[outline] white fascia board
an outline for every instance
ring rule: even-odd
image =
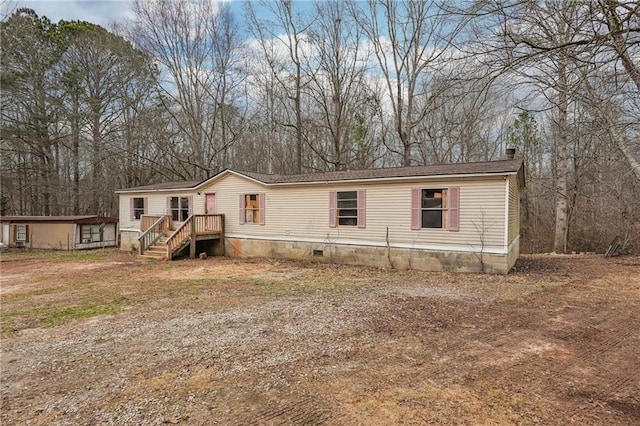
[[[194,189],[198,190],[205,186],[206,186],[217,180],[221,179],[228,174],[232,174],[236,176],[250,181],[264,186],[269,186],[270,184],[264,182],[235,171],[228,169],[212,177],[197,185]]]
[[[196,192],[229,174],[231,174],[256,183],[262,185],[270,185],[263,182],[232,170],[225,170],[193,187],[175,188],[163,188],[142,190],[138,189],[128,189],[115,191],[116,194],[133,193],[166,193],[190,191]]]
[[[166,189],[168,188],[160,189],[142,189],[120,190],[114,192],[117,194],[139,194],[158,193],[162,193],[183,192],[188,191],[195,192],[197,187],[187,187],[183,188],[176,188]]]
[[[507,177],[505,180],[505,193],[504,204],[505,202],[504,211],[504,245],[506,249],[509,243],[508,242],[508,233],[510,224],[509,221],[509,211],[510,193],[509,195],[510,187],[510,181]]]

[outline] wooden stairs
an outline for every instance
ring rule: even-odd
[[[167,260],[167,242],[171,233],[165,231],[161,237],[152,245],[145,250],[141,257],[156,259],[161,260]]]
[[[155,221],[143,233],[139,239],[140,245],[139,256],[161,260],[171,260],[183,249],[190,245],[190,257],[194,258],[196,241],[216,239],[220,240],[221,246],[224,247],[224,215],[218,214],[216,215],[192,215],[175,230],[172,229],[170,217],[166,216],[154,217]]]

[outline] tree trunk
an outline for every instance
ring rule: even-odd
[[[568,101],[567,86],[566,65],[560,64],[558,70],[558,111],[557,124],[556,147],[555,210],[555,224],[554,251],[557,253],[565,253],[567,249],[568,211],[567,176],[568,168],[567,155],[568,133],[567,117]]]
[[[101,176],[101,145],[100,122],[99,111],[94,111],[94,114],[92,122],[92,135],[93,139],[92,152],[92,187],[91,213],[93,214],[100,215],[100,206]]]
[[[71,120],[72,154],[73,185],[72,192],[72,215],[80,215],[80,187],[79,180],[80,169],[79,165],[80,159],[79,155],[80,137],[79,112],[79,102],[75,97],[73,100],[73,108]]]

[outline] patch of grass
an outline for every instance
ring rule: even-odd
[[[2,304],[12,303],[36,296],[48,295],[67,291],[68,289],[63,286],[57,286],[55,287],[42,288],[40,289],[18,293],[12,293],[4,295],[0,299],[2,300]]]
[[[118,249],[112,248],[102,248],[104,249],[84,250],[75,250],[70,251],[64,250],[25,249],[13,249],[8,252],[2,254],[2,259],[9,259],[36,258],[57,260],[98,260],[113,255],[121,254]]]
[[[83,305],[71,306],[59,311],[52,312],[44,317],[40,318],[40,323],[48,327],[54,327],[59,325],[62,323],[75,319],[87,318],[99,315],[103,315],[116,314],[122,310],[122,306],[117,303],[113,303],[105,305],[96,305],[92,303],[84,303]]]
[[[426,353],[420,353],[419,355],[418,353],[418,358],[427,363],[433,363],[434,361],[433,357],[430,354]]]
[[[282,282],[260,279],[250,279],[249,282],[257,291],[250,295],[278,295],[290,293],[294,288],[294,284],[287,282]]]
[[[101,315],[112,315],[121,312],[129,300],[124,297],[120,297],[101,304],[87,302],[77,305],[55,304],[51,304],[35,306],[27,309],[15,310],[8,312],[2,312],[0,319],[0,330],[3,335],[9,335],[17,332],[20,330],[39,327],[55,327],[63,324],[75,319],[81,319]]]

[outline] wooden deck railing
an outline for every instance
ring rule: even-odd
[[[224,214],[217,214],[215,215],[195,215],[189,216],[187,220],[171,234],[167,241],[167,259],[172,259],[178,250],[189,241],[192,243],[191,252],[191,257],[195,257],[195,243],[198,235],[219,235],[222,240],[224,233]]]
[[[224,214],[217,214],[215,215],[193,215],[196,235],[214,234],[218,234],[224,231]]]
[[[141,229],[143,224],[148,225],[147,229],[143,233],[139,238],[139,254],[142,255],[146,249],[153,245],[164,233],[166,230],[170,229],[170,216],[159,216],[150,226],[148,223],[144,223],[146,218],[149,218],[153,216],[143,216],[141,223]]]
[[[168,221],[164,222],[166,227],[165,230],[171,230],[171,220],[170,216],[164,215],[142,215],[140,219],[141,220],[140,227],[140,231],[144,232],[148,230],[152,226],[161,218],[168,217],[169,219]]]

